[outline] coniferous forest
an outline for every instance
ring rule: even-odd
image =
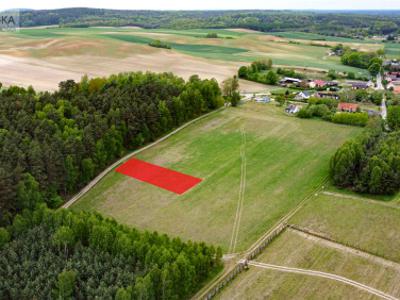
[[[7,230],[0,227],[0,299],[152,299],[186,299],[197,290],[207,279],[221,268],[221,250],[201,243],[183,242],[178,238],[172,239],[165,235],[138,231],[119,224],[111,219],[106,219],[97,214],[84,212],[77,213],[67,210],[51,210],[42,205],[33,211],[25,210],[23,214],[16,216],[12,225]]]
[[[363,37],[376,34],[399,34],[400,23],[399,12],[386,10],[376,11],[338,11],[334,13],[327,11],[292,11],[252,10],[235,11],[223,10],[197,11],[157,11],[135,10],[119,10],[84,8],[66,8],[53,10],[21,10],[21,17],[22,26],[55,25],[77,27],[102,26],[125,26],[130,25],[148,28],[165,28],[182,29],[205,28],[244,28],[266,32],[293,31],[300,31],[347,37]]]
[[[83,79],[79,82],[68,80],[59,84],[59,89],[54,92],[35,92],[33,88],[8,87],[0,90],[0,213],[0,279],[0,299],[187,299],[209,278],[221,268],[221,250],[201,243],[183,242],[178,238],[173,239],[157,233],[140,232],[94,213],[54,210],[107,166],[126,153],[154,140],[190,120],[223,105],[220,88],[215,80],[202,80],[195,76],[186,81],[169,73],[159,74],[138,72],[113,75],[107,78]]]
[[[53,93],[37,93],[31,88],[25,89],[17,87],[2,89],[0,95],[0,224],[8,224],[16,213],[25,209],[34,209],[38,203],[45,203],[51,208],[59,207],[64,200],[75,193],[107,166],[128,151],[133,150],[163,135],[187,121],[219,107],[223,102],[218,84],[215,80],[201,80],[195,75],[187,82],[171,74],[130,73],[117,75],[106,78],[83,79],[78,83],[71,80],[61,82],[57,91]]]

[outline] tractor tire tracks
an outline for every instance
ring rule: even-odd
[[[394,297],[374,288],[358,282],[339,275],[314,270],[289,267],[269,264],[262,263],[254,261],[249,261],[248,265],[261,268],[278,271],[298,274],[311,276],[323,278],[337,281],[357,288],[379,297],[383,299],[392,300],[398,300],[398,298]]]
[[[241,171],[239,191],[238,199],[235,217],[229,249],[229,253],[234,253],[235,251],[239,234],[241,218],[243,209],[243,204],[245,196],[246,184],[247,169],[246,148],[246,133],[244,127],[241,127],[241,133],[242,143],[240,148],[241,166]]]

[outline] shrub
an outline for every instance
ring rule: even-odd
[[[297,114],[297,117],[302,118],[311,118],[312,116],[312,114],[310,110],[306,108],[302,108]]]
[[[389,127],[393,130],[399,130],[400,128],[400,106],[391,106],[388,108],[388,112],[387,119]]]
[[[171,46],[166,43],[159,40],[153,40],[155,41],[151,41],[148,45],[152,47],[158,48],[171,49]]]
[[[332,122],[340,124],[352,125],[361,126],[366,126],[368,122],[368,114],[366,113],[355,113],[339,112],[341,113],[337,113],[332,116]]]

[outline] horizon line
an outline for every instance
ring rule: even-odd
[[[348,11],[357,11],[361,12],[376,11],[400,11],[400,7],[392,9],[382,8],[358,9],[352,8],[340,8],[336,9],[322,8],[309,9],[295,8],[265,8],[235,9],[226,8],[204,9],[156,9],[152,8],[144,9],[122,8],[111,8],[97,7],[75,6],[70,7],[48,8],[41,8],[37,9],[33,8],[12,8],[0,10],[0,12],[6,11],[17,10],[31,10],[35,11],[48,10],[53,10],[76,9],[93,9],[108,10],[131,11],[302,11],[306,12],[308,11],[312,12],[319,11],[329,11],[333,12]]]

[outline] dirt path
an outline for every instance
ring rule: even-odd
[[[78,193],[72,198],[63,205],[62,208],[67,208],[80,199],[84,195],[100,181],[110,172],[116,167],[127,160],[133,156],[154,146],[158,144],[179,132],[185,128],[198,121],[218,112],[224,109],[224,107],[206,114],[186,123],[180,127],[168,134],[154,142],[146,146],[128,154],[117,161],[111,165],[102,172],[90,182]]]
[[[320,245],[338,250],[340,251],[349,253],[366,259],[377,264],[387,267],[390,267],[400,272],[400,264],[392,261],[357,249],[320,237],[316,235],[310,234],[292,227],[290,227],[286,229],[306,239],[314,242]]]
[[[332,192],[327,191],[323,191],[322,194],[330,196],[336,197],[336,198],[357,200],[366,202],[371,204],[383,206],[398,209],[400,209],[400,206],[396,204],[384,202],[377,200],[366,198],[349,195],[345,194]]]
[[[310,199],[318,192],[320,191],[322,187],[327,181],[329,177],[325,177],[312,192],[301,201],[296,207],[281,218],[272,228],[268,230],[243,253],[239,254],[227,254],[226,257],[227,259],[233,257],[237,259],[237,265],[244,259],[244,260],[256,249],[266,240],[283,226],[286,227],[288,220],[300,210],[306,203]],[[227,274],[228,274],[232,271],[233,267],[230,267],[204,287],[193,296],[192,299],[204,299],[212,289],[225,279]]]
[[[246,152],[246,133],[244,127],[242,127],[241,130],[242,143],[240,148],[241,166],[241,172],[239,192],[238,200],[235,218],[233,228],[232,235],[229,248],[229,253],[234,253],[236,249],[237,242],[240,228],[241,217],[242,215],[244,198],[245,194],[246,184],[246,173],[247,169]]]
[[[295,268],[275,265],[262,263],[254,261],[249,261],[248,264],[255,267],[283,272],[292,273],[323,278],[337,281],[357,288],[382,298],[382,299],[393,300],[398,300],[398,298],[394,297],[372,287],[366,285],[344,277],[330,273],[306,269]]]
[[[295,215],[305,204],[305,203],[321,190],[322,186],[327,182],[328,178],[329,177],[325,177],[317,187],[307,196],[291,211],[287,214],[282,217],[271,229],[264,233],[264,235],[262,236],[251,246],[249,248],[246,252],[246,256],[250,253],[256,248],[273,232],[283,224],[287,223],[289,219]]]

